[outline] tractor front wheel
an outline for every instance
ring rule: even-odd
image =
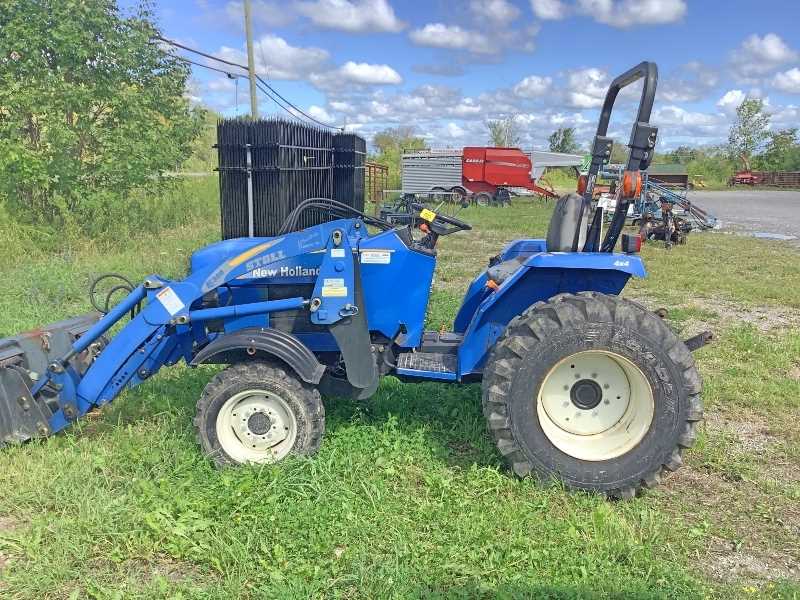
[[[312,455],[320,446],[324,431],[324,410],[318,390],[306,384],[280,364],[252,361],[233,365],[216,375],[206,387],[198,403],[195,421],[198,441],[205,453],[220,467],[228,465],[274,463],[290,455]]]
[[[575,295],[564,294],[536,304],[511,322],[493,350],[484,373],[483,394],[484,413],[499,449],[519,476],[535,475],[542,480],[560,479],[568,488],[595,491],[617,498],[631,498],[643,487],[657,486],[665,471],[674,471],[682,465],[682,450],[694,444],[696,423],[702,419],[701,382],[691,353],[659,317],[637,303],[614,296],[588,292]]]

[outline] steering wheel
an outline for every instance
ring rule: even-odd
[[[411,203],[411,207],[416,211],[420,219],[428,224],[429,229],[438,235],[448,235],[460,231],[467,231],[472,230],[472,226],[465,222],[452,216],[436,213],[427,208],[423,205],[418,203]]]

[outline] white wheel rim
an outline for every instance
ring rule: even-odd
[[[219,411],[216,421],[217,436],[222,449],[235,461],[241,463],[270,463],[278,461],[287,456],[294,445],[297,434],[297,422],[294,414],[285,400],[273,393],[265,390],[248,390],[239,393],[228,399]]]
[[[600,461],[613,459],[629,452],[640,442],[650,428],[654,417],[655,405],[652,387],[641,369],[629,360],[615,353],[604,351],[583,351],[567,357],[554,366],[545,377],[538,395],[537,414],[541,428],[550,441],[561,451],[579,460]]]

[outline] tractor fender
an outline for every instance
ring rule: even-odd
[[[317,385],[325,372],[325,366],[321,364],[311,350],[292,334],[270,328],[246,328],[230,334],[226,334],[213,341],[198,352],[190,364],[194,366],[205,364],[233,364],[257,358],[270,357],[278,358],[292,368],[303,381]]]

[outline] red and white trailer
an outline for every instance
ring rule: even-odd
[[[533,166],[530,155],[517,148],[466,147],[461,150],[430,150],[405,153],[402,158],[402,187],[405,192],[417,193],[437,191],[458,193],[482,205],[508,203],[511,189],[524,189],[545,198],[556,198],[554,190],[538,185],[533,175]]]

